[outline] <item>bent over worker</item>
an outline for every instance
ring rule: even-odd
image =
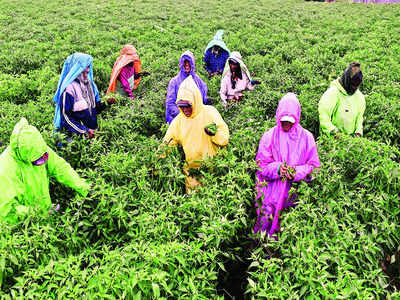
[[[222,30],[218,30],[215,35],[212,41],[209,42],[206,48],[203,60],[206,66],[204,66],[210,77],[217,75],[221,75],[224,69],[227,60],[229,56],[230,52],[228,48],[224,42],[222,38],[224,31]]]
[[[142,67],[140,58],[137,52],[135,47],[132,45],[125,45],[119,54],[121,54],[116,60],[113,67],[108,88],[106,94],[118,92],[120,95],[129,97],[133,100],[135,97],[132,91],[137,88],[141,80],[142,76],[149,75],[149,72],[141,72]],[[115,101],[114,97],[107,100],[110,103],[114,103]]]
[[[34,126],[29,125],[26,119],[22,118],[15,126],[10,138],[10,144],[0,156],[0,221],[5,221],[11,223],[16,223],[19,219],[37,209],[45,213],[48,212],[51,206],[51,201],[49,191],[49,178],[51,177],[73,189],[83,196],[87,195],[90,185],[83,180],[64,159],[57,155],[51,148],[47,146],[40,133]]]
[[[53,100],[56,104],[54,119],[54,125],[56,132],[64,128],[68,134],[73,133],[93,138],[98,127],[97,119],[97,115],[105,109],[106,105],[100,101],[99,93],[93,79],[93,59],[90,55],[82,53],[74,53],[67,58],[64,64],[60,77],[56,93]]]

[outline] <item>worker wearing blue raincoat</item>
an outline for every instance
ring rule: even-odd
[[[227,60],[229,58],[230,52],[228,48],[224,42],[222,38],[224,31],[222,30],[218,30],[215,35],[212,41],[209,42],[205,50],[204,61],[206,70],[209,74],[209,77],[211,77],[218,74],[222,74]]]
[[[56,105],[54,120],[54,126],[56,131],[65,129],[70,132],[90,137],[94,137],[94,132],[97,128],[97,114],[106,107],[101,103],[98,90],[93,80],[93,59],[90,55],[81,53],[74,53],[67,58],[64,64],[60,77],[56,93],[53,99]]]

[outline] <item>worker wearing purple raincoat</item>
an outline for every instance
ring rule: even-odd
[[[182,82],[191,74],[195,82],[201,93],[203,101],[203,104],[208,104],[209,101],[207,97],[208,87],[195,72],[195,59],[193,53],[188,50],[181,55],[179,63],[180,70],[177,76],[173,77],[170,81],[168,86],[166,98],[166,123],[171,123],[174,118],[180,113],[176,103],[178,90]],[[190,64],[190,71],[185,73],[184,65],[186,59]]]
[[[259,169],[256,174],[257,176],[257,196],[255,205],[257,210],[257,220],[254,228],[254,232],[265,231],[271,236],[280,231],[279,218],[279,214],[282,209],[289,207],[294,206],[293,199],[288,199],[288,194],[293,181],[295,182],[310,178],[310,176],[313,170],[320,167],[320,163],[315,142],[313,135],[299,124],[300,120],[301,110],[300,104],[295,94],[289,92],[280,101],[276,113],[276,125],[265,133],[260,142],[256,159]],[[280,170],[281,166],[285,161],[287,166],[295,167],[295,174],[293,180],[281,180]],[[294,123],[288,131],[283,130],[281,121],[291,119]]]

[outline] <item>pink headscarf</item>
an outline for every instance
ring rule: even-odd
[[[295,165],[298,160],[298,153],[292,153],[296,151],[289,151],[297,148],[299,139],[304,130],[299,123],[300,122],[301,110],[300,104],[295,94],[293,93],[287,93],[280,101],[276,113],[276,127],[274,131],[273,138],[275,157],[281,161],[285,161],[289,165]],[[290,116],[294,118],[295,122],[290,130],[286,132],[282,129],[280,119],[284,116]]]

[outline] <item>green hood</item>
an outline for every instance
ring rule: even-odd
[[[51,206],[51,200],[49,190],[49,177],[53,178],[78,192],[83,196],[87,195],[90,185],[83,180],[79,176],[66,161],[59,156],[49,147],[46,144],[38,130],[33,126],[29,125],[26,119],[22,118],[15,126],[10,138],[10,145],[0,156],[0,221],[15,223],[28,214],[33,213],[37,208],[46,215]],[[48,152],[48,160],[45,165],[35,166],[31,163],[41,157],[46,152]]]
[[[332,86],[336,87],[339,91],[341,93],[347,96],[348,95],[346,91],[341,84],[339,80],[339,78],[337,79],[332,81],[330,85],[331,86]]]
[[[348,95],[346,91],[337,78],[336,80],[332,81],[329,88],[325,92],[320,99],[318,107],[321,132],[327,134],[338,131],[348,134],[358,133],[363,134],[363,118],[366,106],[365,97],[358,88],[353,95]]]
[[[40,133],[34,126],[29,125],[27,120],[23,117],[15,126],[10,138],[10,145],[13,157],[17,160],[22,161],[26,163],[30,163],[40,158],[47,150],[47,146]]]

